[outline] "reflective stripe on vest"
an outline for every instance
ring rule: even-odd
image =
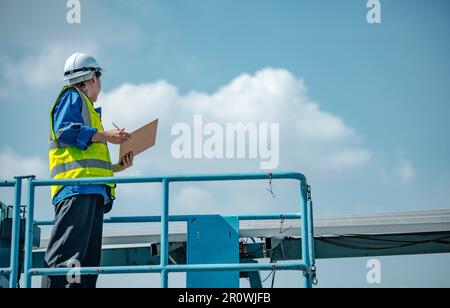
[[[53,168],[51,172],[51,177],[54,178],[59,174],[65,172],[81,168],[95,168],[111,170],[112,166],[111,162],[102,161],[102,160],[91,159],[87,159],[85,160],[75,161],[63,164],[58,165]]]
[[[65,148],[70,146],[56,140],[49,139],[49,150],[56,149],[60,149]],[[101,142],[106,146],[107,146],[106,142]]]
[[[63,148],[65,148],[69,146],[63,143],[61,143],[56,140],[54,140],[50,139],[49,142],[49,150]]]

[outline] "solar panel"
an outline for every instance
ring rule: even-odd
[[[350,235],[412,234],[430,232],[450,232],[450,209],[441,209],[437,210],[406,212],[367,214],[343,216],[330,216],[315,219],[315,235],[322,237],[332,237]],[[280,221],[242,221],[240,224],[240,237],[244,238],[251,237],[300,237],[300,225],[299,221],[285,220],[282,225]],[[159,224],[154,224],[153,226],[145,228],[131,228],[111,229],[105,228],[103,245],[127,245],[132,244],[136,245],[160,242],[160,229]],[[170,234],[169,239],[172,242],[186,242],[186,227],[185,223],[171,223],[169,229]],[[41,244],[41,248],[45,248],[48,242],[49,234],[44,234]]]

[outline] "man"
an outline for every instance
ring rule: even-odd
[[[64,80],[70,84],[63,88],[52,108],[50,114],[50,122],[51,132],[49,156],[51,178],[56,179],[67,179],[93,177],[112,177],[114,172],[119,172],[128,168],[133,165],[133,152],[126,155],[118,165],[112,165],[107,143],[122,144],[130,138],[130,134],[120,129],[107,131],[103,130],[100,108],[95,109],[93,105],[96,101],[101,90],[101,81],[102,69],[94,58],[86,54],[80,53],[75,53],[66,60],[64,71]],[[115,185],[51,186],[52,201],[55,208],[55,221],[45,258],[45,266],[52,268],[83,267],[100,267],[103,224],[104,213],[110,212],[115,195]],[[80,277],[62,276],[44,277],[42,281],[42,287],[49,288],[95,288],[97,280],[97,275]]]

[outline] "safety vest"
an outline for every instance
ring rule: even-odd
[[[109,151],[106,143],[92,143],[86,150],[82,150],[76,147],[59,143],[53,128],[53,115],[54,109],[62,94],[67,90],[71,88],[76,89],[80,96],[82,101],[82,117],[85,125],[95,128],[100,132],[104,130],[101,121],[100,114],[95,110],[93,105],[89,98],[81,91],[73,86],[65,86],[62,90],[52,108],[50,114],[50,119],[51,137],[49,141],[49,159],[51,179],[67,179],[97,177],[111,177],[114,175],[112,169],[112,164]],[[52,200],[64,186],[51,186],[51,194]],[[108,184],[111,198],[115,200],[115,184]]]

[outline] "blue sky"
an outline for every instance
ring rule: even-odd
[[[425,1],[382,1],[382,23],[377,25],[366,23],[366,1],[308,0],[157,1],[139,0],[82,1],[81,25],[66,23],[66,1],[48,0],[39,2],[3,0],[0,5],[0,126],[3,132],[0,142],[0,161],[5,166],[0,173],[2,178],[24,173],[35,173],[42,177],[48,177],[46,162],[49,110],[62,84],[61,77],[64,60],[74,51],[84,51],[94,54],[107,69],[103,81],[103,95],[98,102],[105,108],[106,128],[112,120],[133,129],[158,116],[162,122],[158,147],[137,159],[135,168],[122,175],[174,173],[258,171],[258,164],[251,160],[175,160],[170,156],[171,126],[178,121],[192,123],[192,115],[202,113],[207,121],[276,121],[280,123],[280,169],[304,172],[312,183],[318,215],[416,210],[449,207],[450,180],[448,124],[450,89],[449,3],[445,0]],[[252,183],[244,189],[233,184],[175,187],[173,212],[239,212],[245,203],[251,211],[272,212],[284,203],[289,210],[296,210],[295,187],[282,183],[276,184],[278,198],[275,202],[259,192],[260,184]],[[125,188],[117,203],[113,215],[157,214],[159,195],[155,186],[153,196],[143,196],[143,188]],[[413,281],[404,273],[423,261],[440,269],[450,261],[447,255],[405,258],[379,258],[387,264],[410,264],[410,269],[399,267],[395,276],[384,285],[420,284],[423,280]],[[348,285],[364,286],[365,266],[353,270],[350,261],[323,261],[328,273],[323,284],[332,285],[339,273],[333,269],[340,266],[353,272]],[[52,214],[47,191],[38,193],[39,207],[38,218],[51,218]],[[280,96],[258,97],[268,83],[276,88]],[[438,271],[431,271],[429,279],[439,285],[450,285],[450,278],[435,277]],[[304,126],[317,128],[315,138],[304,130]],[[204,101],[214,103],[206,109],[201,106]],[[8,201],[9,195],[1,191],[1,199]],[[207,210],[198,206],[205,203],[212,204]],[[148,209],[144,203],[157,204]],[[125,207],[120,204],[137,204]]]

